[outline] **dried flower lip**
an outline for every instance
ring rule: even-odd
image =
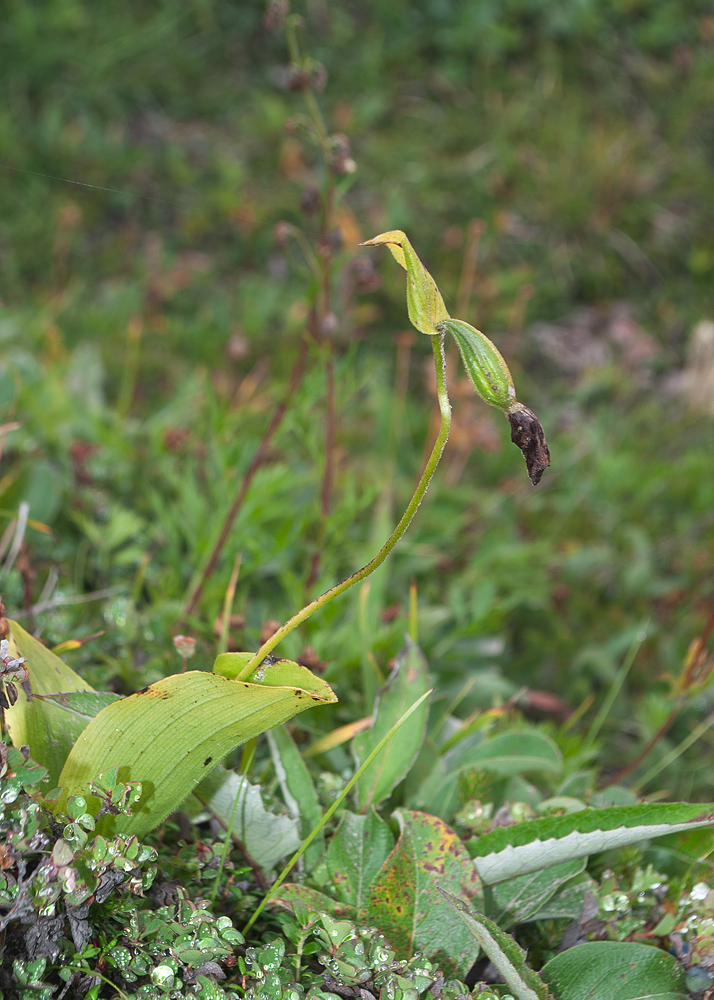
[[[543,473],[550,464],[550,455],[542,425],[533,411],[516,401],[511,407],[507,415],[511,428],[511,441],[519,447],[526,461],[529,478],[534,486],[540,482]]]

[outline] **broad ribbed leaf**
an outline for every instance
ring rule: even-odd
[[[56,698],[48,700],[38,696],[68,694],[75,692],[93,692],[92,687],[38,640],[29,634],[17,622],[9,621],[11,632],[9,638],[11,654],[25,659],[30,681],[17,686],[18,696],[15,705],[5,711],[5,720],[14,746],[30,745],[32,758],[47,768],[52,786],[56,785],[67,757],[80,734],[90,721],[91,713],[73,710],[69,700],[64,704]]]
[[[190,793],[198,782],[231,750],[310,707],[337,700],[327,684],[297,664],[283,660],[266,667],[261,683],[230,680],[217,674],[196,671],[170,676],[102,710],[81,734],[59,777],[64,793],[58,804],[61,809],[70,795],[87,794],[88,783],[99,773],[118,766],[120,781],[141,781],[144,793],[132,817],[102,818],[99,827],[143,836],[161,822]]]
[[[397,656],[394,670],[378,693],[372,727],[355,737],[352,743],[352,752],[358,767],[411,704],[428,690],[427,664],[419,648],[411,639],[407,639],[407,645]],[[424,737],[428,714],[428,705],[425,701],[394,736],[386,748],[360,778],[355,788],[355,797],[358,809],[363,812],[370,804],[377,805],[387,797],[408,772],[418,753]]]
[[[541,971],[541,976],[551,989],[556,1000],[655,1000],[682,1000],[685,996],[685,970],[675,958],[659,949],[638,943],[603,942],[586,943],[566,950],[548,961]]]

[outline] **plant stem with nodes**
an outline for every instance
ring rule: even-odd
[[[434,475],[448,438],[451,424],[451,409],[447,389],[444,347],[444,333],[431,337],[435,368],[437,389],[441,420],[440,430],[426,465],[412,497],[400,521],[384,545],[370,562],[347,578],[308,604],[290,619],[267,640],[247,663],[237,676],[236,680],[247,680],[268,654],[292,631],[316,611],[347,590],[367,577],[382,564],[404,534],[412,521]]]

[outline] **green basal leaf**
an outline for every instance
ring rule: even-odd
[[[33,758],[47,768],[51,784],[56,785],[67,757],[79,736],[92,717],[87,713],[72,710],[70,696],[77,692],[94,693],[92,687],[38,640],[29,634],[17,622],[9,621],[10,631],[9,639],[11,655],[24,658],[30,681],[16,685],[18,696],[14,705],[4,711],[5,719],[14,746],[30,745]],[[49,700],[34,695],[51,696]],[[60,699],[67,695],[65,704]]]
[[[558,817],[550,817],[528,821],[505,828],[500,828],[469,841],[467,846],[484,883],[492,884],[570,860],[669,834],[714,826],[714,805],[677,803],[657,804],[644,803],[636,806],[615,806],[605,809],[588,809]]]
[[[156,826],[187,797],[199,781],[231,750],[308,708],[336,701],[330,686],[296,663],[283,660],[260,667],[260,681],[238,682],[216,674],[194,671],[168,677],[102,710],[79,737],[58,779],[64,790],[57,808],[64,808],[68,795],[87,794],[88,783],[99,773],[118,766],[120,781],[140,781],[144,792],[135,813],[129,817],[102,817],[100,833],[110,826],[118,831],[142,836]]]
[[[540,909],[524,919],[527,920],[541,920],[564,919],[575,920],[579,918],[583,910],[586,892],[594,892],[597,888],[597,884],[587,873],[583,872],[561,885],[557,892],[544,902]],[[552,869],[545,869],[540,874],[547,876]]]
[[[459,899],[441,889],[440,891],[453,907],[457,914],[494,965],[518,1000],[548,1000],[549,995],[545,984],[539,975],[527,966],[526,954],[513,938],[502,930],[491,920],[479,913],[474,913]]]
[[[441,758],[437,758],[432,771],[413,795],[413,804],[426,811],[446,816],[452,811],[456,800],[459,775],[466,771],[477,769],[496,779],[527,773],[539,773],[557,777],[562,769],[562,755],[550,737],[535,730],[520,730],[500,734],[489,739],[484,739],[481,733],[472,733],[452,746]]]
[[[660,1000],[685,1000],[685,970],[674,957],[656,948],[636,943],[603,942],[588,942],[569,949],[555,956],[542,969],[541,976],[552,990],[555,1000],[646,1000],[651,997]]]
[[[478,393],[486,402],[507,412],[516,398],[514,386],[507,364],[494,344],[481,332],[462,320],[448,318],[440,322],[439,331],[452,333],[459,349],[467,376]]]
[[[473,734],[457,744],[443,756],[446,774],[456,774],[476,767],[495,777],[502,778],[525,773],[541,773],[558,776],[562,769],[562,756],[555,742],[545,734],[533,729],[504,732],[484,740],[480,734]]]
[[[428,690],[427,664],[418,646],[407,638],[407,645],[397,656],[394,669],[378,694],[371,728],[355,737],[351,744],[357,768],[411,704]],[[362,775],[355,788],[355,797],[358,809],[363,812],[369,804],[377,805],[388,796],[409,771],[420,749],[425,733],[428,715],[428,704],[426,700],[394,736],[387,747]]]
[[[234,680],[243,668],[249,661],[253,655],[252,653],[242,652],[220,653],[216,658],[213,665],[213,672]]]
[[[388,826],[372,809],[365,815],[358,815],[345,810],[339,828],[329,845],[326,860],[332,883],[339,899],[353,906],[359,911],[366,910],[370,889],[383,865],[395,846],[394,838]]]
[[[399,264],[407,270],[407,302],[410,321],[418,331],[428,335],[436,335],[440,332],[437,326],[449,317],[442,297],[435,282],[418,257],[405,234],[401,231],[391,231],[379,235],[361,244],[366,247],[386,244]]]
[[[322,809],[310,774],[300,753],[285,726],[281,726],[268,731],[267,736],[273,762],[284,800],[291,814],[299,823],[301,838],[305,838],[320,821],[322,814]],[[306,850],[305,860],[309,871],[324,854],[324,835],[322,831]]]

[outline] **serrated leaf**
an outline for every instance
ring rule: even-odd
[[[370,888],[387,858],[394,848],[394,838],[388,826],[373,809],[364,816],[345,811],[339,828],[329,845],[326,860],[332,883],[340,900],[353,905],[359,912],[366,908]]]
[[[298,818],[277,814],[265,808],[259,786],[251,784],[245,777],[218,766],[195,787],[194,794],[204,806],[217,816],[227,830],[233,820],[232,832],[244,845],[252,860],[265,871],[270,871],[282,859],[296,850],[301,841]]]
[[[267,736],[274,765],[284,800],[293,817],[298,820],[301,838],[304,839],[322,818],[322,809],[312,779],[301,755],[286,728],[282,726],[268,731]],[[324,835],[322,831],[309,846],[305,853],[305,859],[308,869],[312,868],[324,853]]]
[[[683,1000],[685,971],[675,958],[656,948],[636,943],[602,942],[589,942],[569,949],[555,956],[542,968],[541,976],[551,988],[556,1000],[655,1000]]]
[[[69,795],[86,794],[89,782],[98,774],[112,767],[119,767],[119,781],[141,781],[144,792],[136,810],[130,817],[102,817],[100,833],[109,828],[141,837],[156,826],[189,795],[197,783],[231,750],[308,708],[337,700],[327,684],[297,664],[283,660],[265,667],[261,683],[230,680],[217,674],[194,671],[167,677],[140,692],[104,708],[83,731],[68,758],[59,779],[64,791],[57,808],[63,808]]]
[[[495,885],[492,890],[489,914],[501,928],[507,929],[515,924],[529,921],[557,892],[561,886],[583,871],[586,862],[584,858],[564,862],[539,871],[526,874]]]
[[[504,359],[494,344],[481,332],[462,320],[448,319],[441,322],[440,330],[451,333],[457,344],[467,376],[477,392],[486,402],[503,410],[507,411],[516,398],[512,377]]]
[[[24,658],[29,674],[29,684],[17,685],[18,697],[14,705],[4,711],[5,719],[14,746],[30,745],[33,758],[47,768],[52,785],[57,784],[64,763],[78,737],[89,722],[89,717],[79,713],[68,711],[68,706],[33,695],[56,695],[60,693],[93,692],[93,688],[59,658],[14,621],[9,621],[10,629],[9,639],[11,655]]]
[[[359,245],[370,246],[386,244],[396,260],[407,272],[407,302],[410,321],[418,331],[428,335],[438,335],[437,325],[449,317],[442,297],[434,280],[422,263],[405,234],[401,231],[389,231]]]
[[[467,845],[484,883],[491,884],[566,861],[669,834],[714,826],[714,805],[678,803],[654,804],[645,803],[637,806],[615,806],[605,809],[588,809],[562,816],[536,819],[505,828],[500,828],[469,841]]]
[[[357,735],[352,742],[352,753],[358,767],[394,724],[415,700],[428,690],[428,676],[426,662],[419,648],[411,639],[407,639],[407,645],[397,656],[394,669],[378,694],[371,728]],[[408,772],[420,749],[425,733],[429,707],[425,701],[394,736],[387,747],[362,775],[355,787],[355,798],[358,810],[363,811],[371,804],[376,806],[387,797]]]
[[[372,885],[369,901],[367,920],[379,928],[403,957],[409,957],[416,951],[422,951],[453,975],[465,975],[478,956],[478,950],[471,935],[461,929],[437,890],[446,887],[458,898],[474,906],[483,906],[483,898],[480,882],[472,862],[456,834],[438,818],[417,812],[398,810],[394,814],[400,825],[400,836],[395,848]]]
[[[463,902],[442,889],[441,892],[502,976],[507,985],[519,1000],[548,1000],[549,995],[545,984],[539,975],[527,965],[525,952],[510,935],[503,931],[493,921],[479,913],[471,912]]]

